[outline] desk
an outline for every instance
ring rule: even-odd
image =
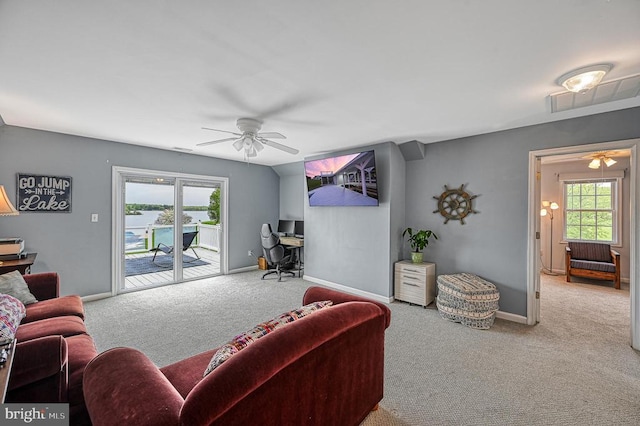
[[[7,360],[0,370],[0,403],[4,403],[6,392],[8,387],[9,377],[11,370],[15,349],[16,343],[16,339],[14,339],[5,347],[8,352]]]
[[[280,237],[280,242],[286,247],[295,251],[297,256],[298,276],[299,278],[301,275],[302,266],[301,255],[301,250],[304,246],[304,239],[296,237],[286,237],[282,236],[284,237]]]
[[[25,258],[10,260],[2,260],[2,263],[0,265],[0,274],[4,274],[16,270],[18,270],[22,275],[29,274],[31,266],[35,261],[37,253],[28,253]]]

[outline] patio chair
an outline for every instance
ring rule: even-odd
[[[182,250],[184,253],[187,249],[191,249],[195,255],[195,259],[188,261],[184,261],[184,263],[188,263],[193,262],[200,258],[197,253],[191,245],[195,239],[195,238],[199,231],[189,232],[183,233],[183,237]],[[174,251],[174,246],[169,246],[163,243],[159,243],[156,247],[150,250],[155,252],[152,261],[154,264],[155,262],[156,256],[159,250],[160,251],[168,255],[172,255]]]

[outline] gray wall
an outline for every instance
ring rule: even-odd
[[[306,186],[304,176],[304,162],[296,162],[277,166],[273,166],[273,168],[280,178],[280,191],[279,210],[281,219],[287,219],[304,220],[304,208],[303,197],[306,197]]]
[[[426,145],[426,155],[424,160],[407,162],[407,187],[406,220],[408,226],[434,229],[440,239],[426,249],[424,258],[437,263],[437,274],[446,274],[466,271],[475,273],[497,284],[501,293],[500,310],[526,317],[527,223],[528,185],[528,151],[636,138],[640,137],[640,107],[613,112]],[[469,192],[479,195],[474,204],[480,213],[469,216],[466,225],[451,221],[445,225],[441,216],[432,213],[438,204],[433,198],[442,192],[445,184],[454,187],[466,184]]]
[[[590,160],[560,162],[541,165],[541,200],[556,201],[560,207],[554,215],[553,225],[553,239],[549,240],[551,226],[549,216],[541,218],[541,233],[540,246],[543,252],[542,257],[545,266],[550,267],[549,257],[551,252],[549,243],[553,243],[553,270],[564,274],[565,268],[565,252],[566,242],[562,242],[563,236],[563,219],[564,198],[562,184],[558,179],[558,174],[588,173],[595,178],[602,176],[600,170],[592,170],[587,167]],[[628,280],[630,276],[630,179],[629,174],[630,158],[616,157],[617,163],[605,169],[609,171],[626,170],[625,176],[622,180],[622,203],[621,207],[622,219],[622,240],[620,245],[613,248],[620,253],[621,278]]]
[[[397,237],[392,234],[391,227],[398,228],[401,213],[392,213],[392,207],[404,206],[403,192],[404,180],[401,157],[397,144],[385,143],[353,150],[335,153],[331,155],[342,155],[371,149],[375,149],[379,197],[379,207],[309,207],[308,200],[304,196],[305,240],[305,275],[383,296],[392,296],[391,282],[393,263],[396,259],[397,246],[389,242]],[[315,160],[326,156],[310,158]]]
[[[272,168],[241,162],[231,161],[61,134],[6,126],[0,127],[0,181],[5,187],[11,199],[15,202],[17,172],[69,176],[73,178],[72,213],[24,213],[16,217],[0,217],[0,237],[18,236],[24,238],[27,251],[39,252],[32,272],[57,271],[61,276],[61,293],[66,294],[92,295],[111,291],[111,180],[112,166],[118,166],[205,175],[229,178],[229,218],[227,227],[229,242],[228,264],[230,270],[255,265],[255,259],[247,257],[247,251],[261,252],[259,232],[261,223],[277,221],[279,213],[279,178]],[[99,213],[99,223],[90,223],[90,213]]]

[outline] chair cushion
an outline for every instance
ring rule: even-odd
[[[8,273],[0,275],[0,293],[8,294],[18,299],[25,305],[31,304],[37,302],[37,300],[34,295],[30,292],[26,282],[19,271],[13,271]]]
[[[318,310],[332,305],[332,301],[319,301],[304,306],[300,308],[282,314],[270,320],[257,325],[253,328],[235,337],[226,344],[220,347],[213,356],[203,375],[203,378],[210,373],[236,353],[243,349],[265,335],[287,324],[310,314]]]
[[[15,335],[21,320],[26,314],[26,310],[24,304],[16,298],[10,295],[4,294],[0,294],[0,341],[13,339]]]
[[[77,295],[69,295],[62,297],[40,301],[26,306],[26,310],[27,314],[21,323],[23,324],[48,318],[71,315],[84,319],[84,309],[82,299]]]
[[[86,333],[87,331],[84,323],[82,319],[76,316],[63,316],[44,319],[20,325],[16,333],[16,338],[20,341],[24,341],[36,339],[42,337],[53,335],[59,335],[66,337]]]
[[[571,253],[571,258],[576,259],[603,262],[611,262],[610,244],[601,243],[571,242],[568,243]]]
[[[571,268],[585,269],[594,271],[616,273],[615,264],[608,262],[602,262],[583,260],[577,260],[571,259]]]

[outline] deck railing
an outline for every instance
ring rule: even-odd
[[[131,253],[145,251],[155,247],[160,243],[170,246],[173,246],[173,225],[160,225],[150,224],[145,226],[125,227],[125,253]],[[212,225],[199,223],[183,225],[183,232],[189,232],[198,231],[198,234],[192,246],[206,248],[211,250],[220,251],[221,234],[221,229],[220,225]]]

